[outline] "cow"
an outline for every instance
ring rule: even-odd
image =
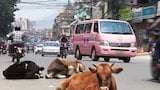
[[[60,79],[69,77],[71,75],[74,73],[79,73],[84,71],[85,69],[85,67],[80,61],[76,60],[70,60],[59,58],[57,58],[53,60],[48,67],[46,76],[47,80],[49,77],[49,79],[54,78]]]
[[[116,74],[120,73],[123,69],[124,68],[117,67],[113,67],[114,64],[102,64],[104,63],[97,65],[93,65],[96,66],[88,69],[90,70],[87,70],[81,73],[74,74],[68,78],[62,81],[62,83],[55,89],[58,90],[117,90],[116,83],[114,76],[113,77],[112,73],[116,73]]]
[[[37,65],[37,64],[32,61],[26,60],[28,61],[16,62],[15,63],[11,65],[3,71],[3,76],[7,79],[36,79],[41,78],[43,77],[41,73],[39,72],[44,70],[44,67],[41,67]]]

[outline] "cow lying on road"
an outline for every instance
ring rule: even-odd
[[[41,67],[39,66],[35,63],[31,61],[24,61],[20,62],[17,62],[11,65],[5,70],[3,71],[3,75],[4,75],[6,79],[35,79],[42,78],[42,76],[40,72],[41,71],[45,70],[44,69],[44,67]]]
[[[70,77],[63,81],[60,85],[60,86],[57,87],[56,90],[117,90],[116,83],[116,82],[113,76],[112,77],[112,73],[117,73],[117,74],[121,72],[123,69],[121,68],[111,67],[115,64],[110,65],[108,64],[99,64],[98,66],[94,65],[96,67],[92,68],[88,68],[90,69],[86,71],[78,74],[74,74]]]
[[[74,73],[84,72],[83,71],[85,70],[85,66],[80,62],[76,60],[73,61],[65,59],[57,58],[56,59],[52,61],[50,65],[48,66],[46,78],[64,78],[68,77]]]

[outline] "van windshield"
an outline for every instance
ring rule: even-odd
[[[102,33],[113,34],[133,34],[131,30],[132,30],[128,24],[127,23],[119,22],[104,21],[101,21],[100,24],[100,30]]]

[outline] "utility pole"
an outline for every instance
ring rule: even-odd
[[[92,12],[93,0],[91,0],[90,11],[90,19],[92,19],[92,15],[93,13]]]

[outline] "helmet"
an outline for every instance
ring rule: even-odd
[[[16,31],[20,31],[20,27],[17,27],[16,25],[15,30]]]

